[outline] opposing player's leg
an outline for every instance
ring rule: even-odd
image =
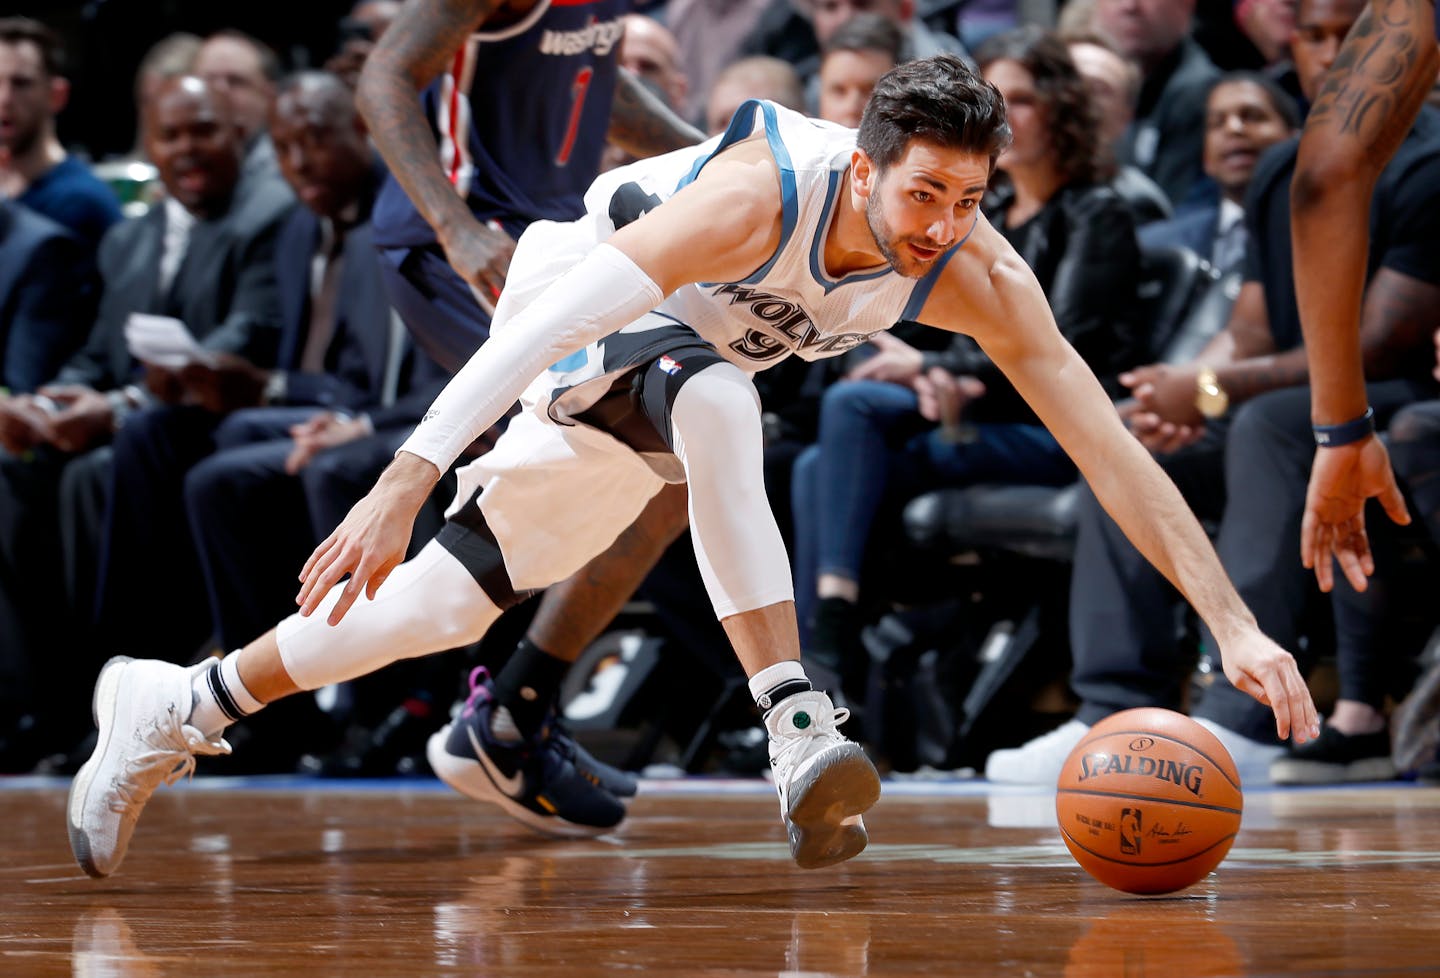
[[[846,739],[837,729],[849,712],[835,708],[826,693],[813,689],[801,665],[789,562],[765,492],[759,405],[752,382],[737,368],[727,362],[671,355],[672,368],[647,374],[647,404],[666,408],[674,451],[685,467],[690,493],[690,519],[697,557],[709,595],[749,679],[750,691],[765,714],[772,768],[794,860],[803,868],[818,868],[857,856],[869,841],[861,815],[879,799],[879,776],[860,746]]]
[[[571,665],[618,614],[662,554],[688,525],[686,494],[684,485],[666,485],[651,499],[637,519],[607,549],[567,579],[547,589],[525,638],[493,681],[480,669],[472,673],[467,710],[480,701],[492,704],[492,719],[523,738],[550,739],[578,770],[621,799],[635,796],[638,787],[634,776],[595,759],[572,737],[559,718],[558,703],[560,687]],[[432,764],[445,764],[444,746],[455,732],[453,722],[433,736],[427,750]]]

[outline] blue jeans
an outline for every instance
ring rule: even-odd
[[[835,574],[857,582],[876,517],[887,503],[899,504],[932,489],[988,482],[1063,485],[1075,479],[1075,467],[1045,427],[1027,424],[985,423],[972,426],[973,439],[962,443],[947,442],[935,425],[919,415],[917,395],[908,388],[879,381],[842,381],[828,388],[822,399],[818,441],[796,460],[792,492],[795,527],[794,563],[797,610],[804,642],[809,641],[808,624],[816,603],[815,586],[820,574]]]

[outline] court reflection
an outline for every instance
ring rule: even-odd
[[[1064,978],[1213,978],[1246,974],[1245,959],[1235,941],[1210,916],[1214,908],[1209,898],[1179,897],[1127,901],[1093,922],[1070,947],[1063,973]]]
[[[164,959],[147,954],[136,945],[131,926],[120,911],[112,907],[86,909],[77,918],[72,932],[71,961],[73,978],[150,978],[163,974]]]
[[[494,871],[471,877],[462,893],[434,905],[433,941],[436,970],[460,969],[481,976],[516,974],[602,974],[613,970],[665,975],[748,975],[784,978],[865,978],[870,975],[871,921],[863,914],[794,907],[786,887],[769,886],[764,878],[711,877],[702,866],[620,859],[601,879],[576,873],[573,861],[511,855],[492,865]],[[813,888],[803,886],[798,902],[812,904]]]

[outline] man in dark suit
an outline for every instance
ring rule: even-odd
[[[5,686],[5,698],[17,697],[10,718],[30,712],[61,728],[66,720],[83,726],[83,716],[64,717],[49,695],[63,686],[56,673],[74,674],[76,661],[64,653],[82,645],[94,598],[83,582],[93,571],[96,542],[85,534],[96,525],[96,485],[103,487],[110,464],[109,441],[145,404],[179,395],[178,371],[148,364],[142,388],[125,337],[126,324],[135,313],[173,314],[205,351],[238,353],[265,363],[274,359],[277,320],[273,251],[280,220],[292,201],[288,189],[259,183],[244,195],[236,193],[242,156],[227,101],[197,78],[183,77],[169,80],[146,108],[142,122],[147,152],[158,168],[169,197],[143,216],[116,225],[103,240],[98,257],[103,286],[98,315],[86,344],[40,392],[48,402],[27,394],[0,398],[0,599],[0,633],[6,636],[3,655],[14,657],[27,681]]]
[[[1220,199],[1183,209],[1172,219],[1145,226],[1138,231],[1142,249],[1185,246],[1207,260],[1222,274],[1239,269],[1245,253],[1245,198],[1258,161],[1267,148],[1294,135],[1299,125],[1299,111],[1293,99],[1271,79],[1258,73],[1234,71],[1218,78],[1206,98],[1203,170],[1220,188]]]
[[[11,201],[0,199],[0,388],[17,393],[32,392],[51,377],[84,340],[85,332],[93,316],[94,264],[83,245],[61,225]]]
[[[290,79],[274,105],[270,129],[284,177],[299,199],[286,216],[278,236],[273,272],[277,285],[278,359],[261,361],[228,352],[186,365],[176,376],[181,402],[145,409],[117,435],[107,538],[99,590],[99,619],[109,641],[119,646],[145,641],[152,654],[181,662],[194,655],[214,630],[183,499],[185,473],[217,449],[287,438],[291,428],[323,410],[354,415],[393,402],[402,359],[409,352],[381,291],[369,227],[370,209],[384,175],[369,147],[350,92],[335,76],[310,72]],[[282,560],[274,574],[263,574],[258,567],[277,568],[273,551],[260,563],[237,552],[234,559],[249,571],[237,580],[229,577],[238,569],[213,546],[203,548],[233,596],[239,588],[270,594],[264,582],[287,582],[298,567]],[[285,478],[286,447],[274,444],[234,472]],[[251,529],[229,512],[203,528],[244,550]],[[158,636],[152,626],[153,593],[165,591],[173,604],[167,628]],[[304,552],[313,542],[301,506],[297,544]],[[143,582],[129,571],[142,559],[157,567]],[[417,421],[424,407],[415,407],[409,420]]]

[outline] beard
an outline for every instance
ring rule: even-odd
[[[924,237],[903,237],[895,235],[886,219],[877,193],[872,192],[866,200],[866,219],[869,230],[878,249],[894,271],[903,277],[917,279],[925,276],[945,254],[946,249]],[[937,256],[928,260],[922,260],[902,249],[906,243],[913,243],[922,248],[937,250]]]
[[[16,127],[8,138],[0,138],[0,149],[4,149],[12,158],[24,156],[33,149],[40,137],[40,126],[34,126],[29,128]]]

